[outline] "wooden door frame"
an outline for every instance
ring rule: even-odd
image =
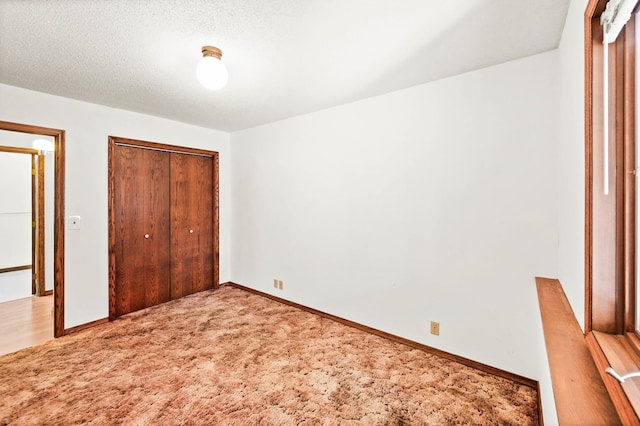
[[[54,256],[54,337],[60,337],[66,334],[64,323],[64,264],[64,220],[65,158],[65,131],[62,130],[6,121],[0,121],[0,130],[4,130],[53,137],[54,143]]]
[[[43,277],[39,277],[39,263],[43,263],[44,255],[44,248],[43,250],[44,241],[43,235],[38,233],[39,228],[38,224],[39,214],[41,207],[39,203],[39,189],[38,185],[39,179],[39,172],[38,167],[39,163],[37,158],[39,153],[30,153],[31,157],[31,225],[32,245],[31,249],[32,267],[32,274],[31,278],[32,288],[32,295],[38,295],[38,280]]]
[[[115,198],[115,176],[114,172],[115,150],[117,144],[133,147],[186,154],[199,155],[211,157],[213,162],[213,263],[213,289],[219,288],[219,152],[188,147],[164,144],[113,136],[108,136],[108,229],[109,251],[109,320],[116,319],[116,293],[116,271],[115,248],[116,244],[115,235],[115,212],[114,208]]]
[[[53,290],[46,291],[45,254],[45,155],[39,152],[37,156],[36,175],[34,196],[37,192],[37,217],[33,218],[36,225],[35,230],[38,250],[36,262],[36,275],[37,279],[36,296],[45,296],[53,293]]]

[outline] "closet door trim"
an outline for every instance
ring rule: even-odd
[[[116,244],[115,225],[115,213],[114,209],[115,195],[114,188],[115,184],[114,165],[115,150],[118,145],[186,154],[211,157],[213,162],[213,256],[213,288],[217,289],[219,285],[219,168],[218,152],[189,147],[185,147],[131,139],[113,136],[108,136],[108,229],[109,251],[109,320],[116,319],[116,271],[115,248]]]
[[[132,145],[134,144],[116,142],[115,145],[117,146],[130,147],[142,149],[152,150],[165,152],[170,153],[175,153],[188,155],[201,156],[210,158],[214,157],[213,153],[208,151],[202,152],[187,152],[174,149],[163,149],[156,147],[152,146],[148,146]]]

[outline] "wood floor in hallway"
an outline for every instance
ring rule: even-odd
[[[53,338],[54,319],[53,314],[53,295],[39,297],[31,297],[0,303],[0,356],[9,353],[28,347],[43,343]]]

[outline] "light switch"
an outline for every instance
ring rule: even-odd
[[[73,230],[77,230],[81,229],[81,217],[79,216],[69,216],[68,219],[68,229]]]

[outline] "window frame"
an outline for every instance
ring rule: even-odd
[[[636,325],[636,161],[635,157],[636,135],[636,10],[614,43],[609,44],[609,176],[610,188],[609,195],[605,195],[601,183],[603,179],[604,112],[603,103],[603,34],[600,18],[608,0],[590,0],[585,11],[585,312],[584,331],[588,345],[612,400],[621,418],[639,425],[640,395],[627,384],[623,386],[603,371],[610,366],[619,365],[622,358],[625,366],[640,369],[640,337]],[[623,374],[629,371],[618,371]]]

